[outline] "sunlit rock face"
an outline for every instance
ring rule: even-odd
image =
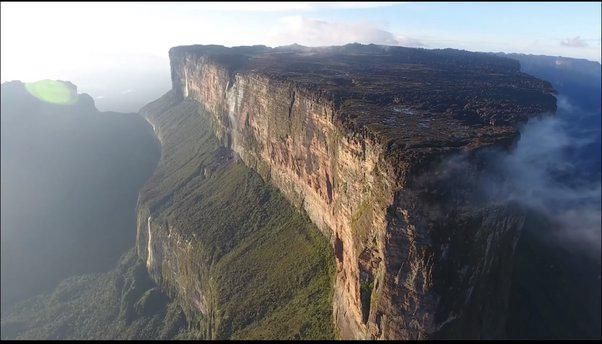
[[[333,302],[334,322],[341,338],[422,339],[442,337],[482,338],[499,336],[503,327],[511,262],[524,217],[513,204],[497,204],[483,199],[476,182],[482,163],[476,153],[486,148],[510,148],[518,136],[517,125],[536,115],[555,112],[556,104],[550,84],[521,73],[516,61],[487,55],[453,50],[429,50],[357,45],[324,48],[284,47],[272,49],[263,46],[228,48],[217,46],[189,46],[170,49],[173,88],[176,98],[196,101],[211,115],[213,130],[224,146],[231,148],[250,167],[278,188],[292,204],[302,209],[332,243],[337,266]],[[459,153],[471,158],[451,170],[445,159]]]

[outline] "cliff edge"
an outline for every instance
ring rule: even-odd
[[[166,107],[196,103],[198,113],[224,146],[233,150],[242,161],[277,188],[291,204],[303,210],[329,240],[334,251],[336,267],[332,305],[334,324],[341,338],[422,339],[444,337],[495,338],[503,334],[513,254],[525,217],[518,206],[492,201],[481,192],[477,180],[485,159],[478,153],[488,149],[510,149],[518,137],[518,126],[533,116],[556,112],[556,101],[551,84],[520,72],[517,61],[491,55],[447,49],[439,50],[352,44],[339,47],[310,48],[298,46],[271,48],[262,46],[227,48],[219,46],[185,46],[170,49],[173,89]],[[151,246],[153,210],[139,202],[138,233],[138,252],[154,276],[180,273],[162,262]],[[142,111],[162,141],[178,123],[163,115],[159,125],[153,112],[166,113],[155,106]],[[210,292],[198,290],[191,300],[205,316],[213,316],[198,296]],[[169,237],[176,235],[169,226]]]

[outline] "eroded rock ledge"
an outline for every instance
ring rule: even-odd
[[[334,322],[342,338],[376,338],[497,337],[503,328],[511,261],[524,217],[514,205],[489,202],[480,195],[475,180],[482,162],[474,153],[485,148],[510,148],[518,137],[517,126],[532,116],[556,111],[556,102],[550,84],[520,72],[517,61],[488,55],[454,50],[429,50],[354,44],[341,47],[315,48],[292,46],[273,49],[261,46],[229,48],[218,46],[185,46],[170,49],[174,98],[196,100],[211,116],[213,129],[222,144],[237,153],[245,163],[278,188],[292,204],[303,209],[333,245],[337,267],[333,303]],[[445,159],[457,153],[466,154],[469,162],[452,169]],[[146,227],[150,213],[139,219]]]

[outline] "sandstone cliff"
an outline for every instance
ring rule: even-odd
[[[259,339],[328,339],[334,337],[331,306],[334,258],[327,241],[309,219],[290,205],[275,188],[264,182],[258,174],[249,168],[228,149],[220,145],[210,127],[210,116],[193,100],[180,101],[170,92],[161,98],[145,107],[143,112],[152,123],[162,146],[161,159],[155,173],[141,191],[138,206],[137,250],[151,276],[182,307],[191,326],[190,336],[194,339],[217,339],[236,338]]]
[[[524,218],[517,206],[492,202],[479,191],[478,176],[485,160],[477,153],[486,149],[509,149],[518,137],[517,126],[531,116],[554,112],[556,105],[550,84],[521,73],[516,61],[488,55],[451,50],[430,50],[356,45],[326,48],[283,47],[279,48],[200,46],[177,47],[170,50],[173,86],[170,105],[196,103],[222,145],[232,150],[247,165],[280,190],[289,202],[304,211],[330,242],[337,260],[332,305],[335,326],[341,338],[379,338],[494,337],[502,335],[512,257]],[[154,208],[146,205],[142,193],[138,221],[138,251],[156,280],[172,274],[175,280],[188,273],[173,265],[178,259],[165,259],[165,255],[196,257],[186,239],[168,223],[153,230]],[[187,285],[167,279],[164,286],[176,289],[208,319],[216,285],[207,280],[209,266],[199,265]],[[191,149],[200,144],[183,137],[168,137],[170,127],[181,125],[165,115],[159,118],[152,113],[166,113],[149,107],[143,113],[153,125],[160,140],[182,140],[191,143]],[[172,180],[166,188],[174,187],[182,181]],[[462,154],[461,163],[450,157]]]

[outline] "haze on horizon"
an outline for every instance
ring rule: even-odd
[[[450,3],[340,2],[336,3],[278,2],[274,3],[2,3],[1,20],[2,82],[13,80],[32,81],[43,79],[69,80],[78,85],[79,91],[92,94],[101,110],[136,111],[139,106],[160,95],[170,87],[168,49],[172,46],[194,44],[218,44],[228,46],[261,44],[275,46],[296,43],[308,46],[339,45],[356,42],[428,48],[454,48],[474,51],[523,53],[570,57],[600,61],[601,3]],[[120,99],[119,108],[110,99]]]

